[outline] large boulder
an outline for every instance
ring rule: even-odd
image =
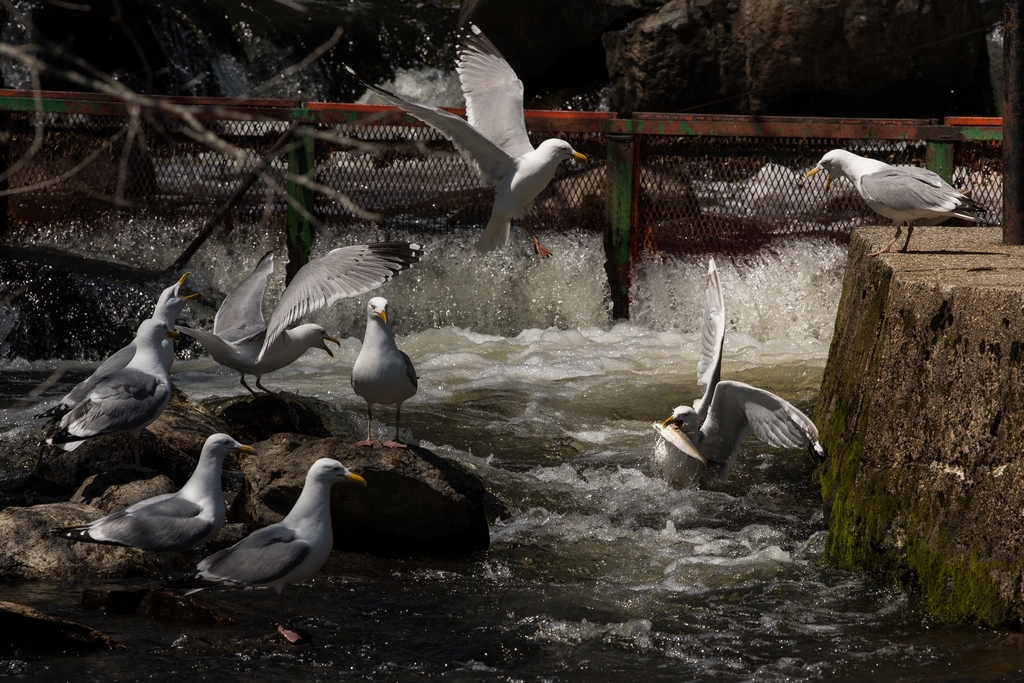
[[[805,2],[736,2],[732,0],[670,0],[655,12],[603,37],[608,69],[612,82],[611,108],[626,116],[636,111],[684,111],[778,115],[938,117],[955,114],[988,114],[994,111],[981,5],[978,0],[809,0]]]
[[[77,542],[49,535],[49,529],[87,524],[104,515],[101,511],[84,505],[69,503],[55,503],[27,508],[10,507],[0,512],[0,581],[23,580],[60,580],[75,577],[94,576],[108,578],[119,578],[149,574],[156,565],[140,550],[115,546]]]
[[[68,502],[91,506],[107,514],[127,508],[143,500],[159,495],[172,493],[177,490],[170,478],[161,474],[153,476],[127,469],[120,469],[101,474],[93,475],[84,481]]]
[[[358,436],[353,428],[352,421],[328,403],[315,398],[287,392],[274,396],[267,394],[210,400],[203,404],[227,424],[231,432],[247,442],[263,441],[278,433],[302,434],[319,437],[338,436]]]
[[[245,483],[231,510],[229,520],[259,527],[278,522],[288,513],[300,493],[308,469],[315,460],[326,457],[337,459],[366,480],[366,488],[342,483],[333,486],[331,508],[335,548],[385,554],[463,552],[487,549],[489,542],[489,532],[484,510],[484,488],[481,481],[457,465],[425,449],[413,446],[406,449],[360,448],[350,441],[338,438],[319,439],[302,435],[280,434],[255,445],[257,454],[244,457],[241,465]]]

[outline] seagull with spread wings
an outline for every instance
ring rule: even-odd
[[[362,84],[389,102],[434,128],[451,141],[459,152],[473,165],[487,184],[497,187],[489,222],[475,245],[480,252],[488,252],[508,244],[511,219],[520,219],[531,211],[534,199],[550,182],[559,163],[566,159],[588,160],[585,155],[576,151],[566,141],[555,138],[545,140],[535,149],[528,138],[523,111],[523,84],[495,46],[475,25],[470,24],[461,37],[456,68],[466,100],[467,120],[439,108],[410,101],[361,79],[351,68],[346,67]],[[551,254],[529,230],[536,251],[542,258]]]

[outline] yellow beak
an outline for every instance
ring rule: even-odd
[[[382,310],[377,313],[377,315],[382,321],[386,323],[387,322],[386,311]]]
[[[579,152],[574,151],[572,156],[576,159],[582,161],[588,161],[587,157],[583,154]]]
[[[234,449],[234,452],[239,453],[239,452],[243,453],[254,454],[256,453],[255,449],[249,445],[240,445]]]
[[[327,345],[326,342],[330,341],[340,346],[340,342],[335,338],[329,337],[324,338],[322,348],[327,352],[329,356],[333,358],[333,353]]]
[[[180,339],[180,333],[176,330],[169,330],[167,336],[172,339],[176,341]]]
[[[668,427],[673,421],[673,416],[669,416],[669,417],[665,419],[662,423],[663,428],[664,427]]]
[[[353,482],[363,486],[368,486],[364,478],[357,474],[351,472],[346,475],[346,479]]]

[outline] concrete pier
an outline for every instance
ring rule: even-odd
[[[1024,353],[1024,247],[1003,245],[1000,228],[917,227],[908,254],[895,253],[869,259],[866,254],[889,242],[892,227],[858,229],[852,235],[842,297],[815,420],[828,455],[819,472],[829,529],[826,558],[893,578],[915,593],[928,611],[944,619],[974,621],[985,624],[1024,624]]]

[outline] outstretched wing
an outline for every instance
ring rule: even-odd
[[[512,157],[520,157],[534,150],[527,134],[523,112],[523,84],[495,46],[475,25],[470,24],[461,36],[456,68],[466,100],[466,110],[469,124],[495,143]]]
[[[238,341],[252,336],[266,329],[262,308],[263,298],[273,271],[274,252],[268,252],[261,259],[251,274],[242,281],[225,299],[216,314],[214,322],[214,334],[229,342]]]
[[[819,454],[823,452],[818,441],[818,433],[814,424],[805,414],[783,399],[769,392],[740,382],[723,381],[718,383],[705,421],[701,428],[701,438],[697,446],[705,456],[723,466],[720,476],[725,476],[734,463],[742,442],[751,433],[772,446],[788,448],[800,448],[813,447]]]
[[[432,127],[449,139],[464,157],[473,164],[486,182],[491,185],[495,185],[514,167],[515,159],[496,142],[462,118],[436,107],[414,103],[362,79],[349,67],[345,68],[366,87],[372,90],[396,107],[400,108]]]
[[[720,379],[725,330],[725,318],[724,297],[719,274],[714,258],[709,260],[705,292],[705,299],[701,335],[701,356],[697,366],[697,384],[705,387],[704,396],[695,403],[694,408],[697,413],[697,425],[701,424],[705,418],[712,397]]]
[[[297,272],[272,313],[267,332],[258,360],[262,359],[267,350],[288,326],[306,314],[347,297],[357,296],[377,288],[419,260],[423,253],[422,245],[395,241],[347,246],[333,250],[325,255],[311,260]]]

